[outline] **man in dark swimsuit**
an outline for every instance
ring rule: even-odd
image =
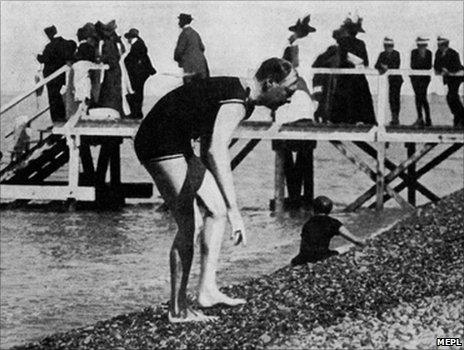
[[[219,291],[215,275],[222,238],[228,220],[232,229],[232,238],[237,246],[240,242],[246,245],[246,235],[243,221],[237,204],[228,150],[228,144],[234,130],[241,121],[249,116],[254,105],[264,105],[274,110],[286,103],[297,88],[298,74],[289,62],[278,58],[272,58],[262,63],[251,83],[232,77],[220,77],[203,79],[180,87],[172,91],[159,100],[143,121],[135,138],[135,150],[138,158],[153,178],[159,191],[176,219],[178,229],[170,254],[171,280],[171,299],[168,317],[171,322],[205,321],[213,319],[189,308],[186,294],[188,279],[192,262],[195,231],[198,226],[198,204],[205,208],[204,228],[200,234],[201,248],[201,266],[198,304],[202,307],[209,307],[219,304],[231,306],[245,303],[244,299],[233,299]],[[190,142],[200,137],[208,139],[208,147],[204,153],[204,163],[194,155]]]

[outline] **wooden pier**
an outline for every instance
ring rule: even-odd
[[[298,186],[304,189],[304,199],[311,202],[314,192],[314,175],[313,152],[317,141],[328,141],[342,154],[369,177],[374,184],[345,209],[349,211],[354,211],[375,197],[374,207],[378,210],[382,209],[385,201],[392,198],[405,208],[412,208],[416,203],[416,191],[434,202],[440,198],[419,182],[420,178],[462,147],[464,143],[464,132],[450,127],[436,127],[421,129],[403,126],[385,127],[385,116],[387,108],[388,74],[411,74],[411,71],[393,70],[381,76],[376,70],[364,69],[314,69],[311,73],[338,74],[366,74],[378,76],[378,91],[377,126],[332,125],[318,124],[306,119],[287,124],[279,124],[274,121],[243,121],[234,132],[231,147],[237,144],[237,139],[247,139],[247,143],[230,163],[233,170],[261,140],[272,140],[275,154],[273,210],[281,214],[285,208],[286,181],[288,192],[299,192]],[[139,125],[138,121],[120,119],[116,121],[97,121],[84,118],[85,114],[79,109],[63,124],[53,126],[49,135],[42,140],[25,156],[22,166],[12,163],[0,170],[0,197],[18,200],[60,200],[72,203],[79,201],[92,201],[105,208],[124,205],[125,198],[148,198],[152,196],[153,183],[121,183],[120,145],[123,141],[132,139]],[[290,188],[293,181],[289,177],[288,152],[292,152],[291,142],[306,150],[299,166],[303,168],[303,178],[298,179],[296,188]],[[406,158],[398,164],[386,158],[386,146],[389,142],[405,144]],[[38,84],[34,88],[1,108],[1,115],[52,79],[69,71],[70,67],[63,67],[60,72]],[[47,177],[68,162],[68,181],[60,183],[47,181]],[[422,159],[440,143],[449,147],[418,170],[416,163]],[[376,168],[372,168],[358,154],[364,153],[375,159]],[[96,165],[92,157],[91,147],[99,147]],[[428,71],[413,71],[415,75],[434,75]],[[393,188],[390,183],[398,177],[403,181]],[[399,193],[406,187],[408,191],[406,200]],[[30,157],[33,152],[39,153],[38,157]],[[106,182],[108,169],[110,181]],[[37,118],[37,113],[30,120]]]

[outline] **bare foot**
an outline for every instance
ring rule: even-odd
[[[224,294],[219,291],[212,293],[208,292],[202,293],[201,292],[198,298],[198,303],[201,307],[206,308],[212,307],[216,305],[235,306],[241,305],[246,303],[246,300],[239,298],[231,298]]]
[[[185,310],[180,312],[178,316],[173,316],[169,310],[168,315],[168,319],[170,323],[174,323],[195,322],[204,322],[215,321],[220,318],[216,316],[209,316],[205,315],[200,311],[195,310],[188,308]]]

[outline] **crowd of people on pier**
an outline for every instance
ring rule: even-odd
[[[117,26],[114,20],[106,24],[101,22],[84,24],[76,33],[78,44],[73,40],[66,40],[58,36],[56,26],[47,27],[44,31],[50,42],[36,59],[43,64],[43,76],[48,76],[64,65],[82,61],[107,64],[110,68],[103,73],[96,71],[89,73],[92,89],[89,99],[89,105],[115,109],[124,118],[143,119],[142,109],[145,83],[150,76],[156,73],[149,57],[147,47],[136,28],[130,29],[124,36],[130,45],[128,53],[120,36],[116,32]],[[303,82],[300,87],[317,106],[313,116],[316,122],[377,125],[370,88],[365,75],[359,74],[347,75],[325,74],[315,74],[311,89]],[[435,70],[436,74],[443,75],[443,83],[448,86],[447,101],[454,118],[454,126],[464,127],[464,108],[458,93],[460,84],[464,81],[464,77],[452,74],[464,70],[458,53],[449,46],[449,40],[441,35],[437,39],[437,49],[434,60],[428,46],[430,39],[419,35],[416,40],[417,48],[411,51],[410,68],[414,70]],[[356,14],[349,14],[338,29],[333,31],[332,36],[336,42],[317,57],[311,67],[318,68],[349,68],[370,66],[366,44],[356,36],[364,31],[361,18]],[[178,18],[181,31],[174,52],[173,58],[183,70],[183,80],[185,84],[210,77],[210,73],[207,60],[204,54],[205,47],[200,36],[190,25],[194,18],[189,14],[181,13]],[[414,92],[418,120],[413,124],[418,127],[427,127],[433,125],[426,93],[432,77],[422,75],[416,76],[412,75],[410,79]],[[309,24],[309,16],[289,28],[293,33],[282,57],[298,67],[300,59],[296,41],[315,31]],[[389,69],[399,69],[401,65],[401,54],[396,50],[393,37],[385,37],[383,41],[384,49],[378,56],[375,67],[382,75]],[[53,121],[62,121],[65,115],[65,107],[60,92],[64,83],[64,76],[47,83],[51,113]],[[389,100],[391,115],[390,125],[400,125],[400,98],[403,76],[399,75],[389,75]]]

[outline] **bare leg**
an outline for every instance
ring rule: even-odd
[[[240,299],[233,299],[220,292],[216,282],[216,273],[218,260],[223,237],[225,230],[227,221],[225,204],[222,196],[214,178],[211,173],[207,170],[203,183],[197,193],[206,207],[207,214],[204,223],[204,228],[201,234],[201,264],[200,285],[198,299],[198,303],[203,307],[210,307],[218,304],[222,304],[232,306],[243,304],[247,301]]]
[[[193,244],[195,229],[195,216],[193,198],[191,203],[179,203],[178,197],[184,184],[187,172],[187,164],[184,158],[176,158],[152,163],[147,169],[152,176],[163,198],[166,202],[174,215],[178,228],[170,253],[171,287],[171,297],[169,315],[169,321],[174,322],[203,321],[214,319],[205,315],[200,312],[190,309],[188,305],[187,294],[187,288],[193,255]]]

